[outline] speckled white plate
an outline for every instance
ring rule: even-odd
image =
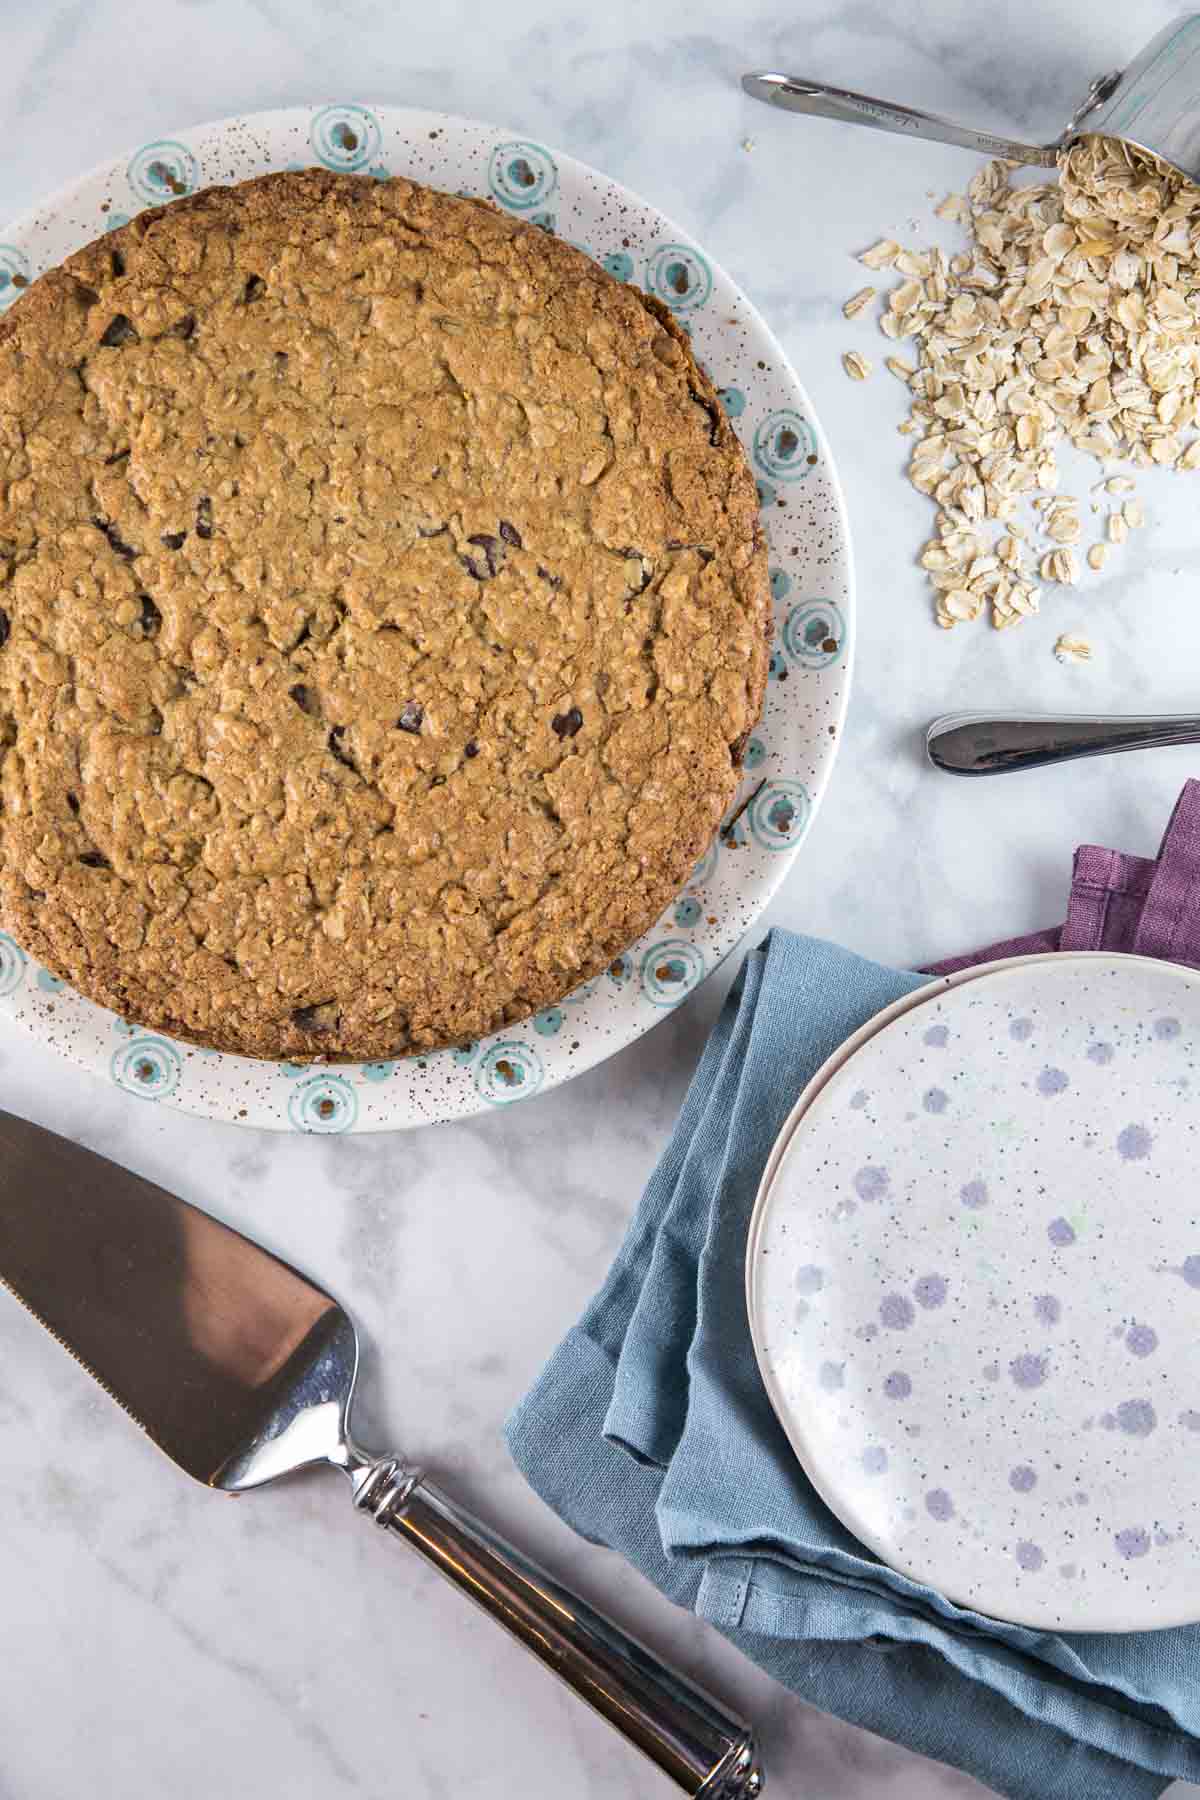
[[[1105,1631],[1162,1627],[1200,1619],[1200,1358],[1200,1207],[1194,1174],[1200,1115],[1200,977],[1147,959],[1081,953],[998,964],[932,984],[875,1021],[812,1082],[752,1220],[747,1267],[751,1328],[765,1385],[802,1465],[828,1505],[867,1546],[894,1567],[977,1611],[1040,1628]]]
[[[205,186],[314,162],[382,178],[395,173],[492,200],[517,216],[556,232],[597,258],[618,279],[636,282],[665,301],[692,337],[755,467],[769,540],[777,631],[764,716],[747,749],[745,780],[725,826],[670,909],[610,971],[522,1026],[465,1049],[401,1061],[318,1069],[207,1053],[119,1020],[59,984],[0,933],[0,1012],[76,1063],[115,1081],[134,1095],[199,1114],[259,1126],[320,1132],[398,1128],[465,1115],[524,1099],[595,1064],[651,1027],[722,961],[773,896],[800,845],[827,781],[847,698],[853,627],[852,572],[844,508],[828,449],[806,396],[772,335],[737,286],[677,226],[625,188],[577,161],[497,127],[433,112],[336,102],[191,127],[97,168],[0,233],[0,311],[38,273],[140,210]]]

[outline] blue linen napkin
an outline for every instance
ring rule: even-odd
[[[838,1045],[879,1010],[929,978],[875,965],[834,946],[775,930],[744,962],[688,1091],[677,1125],[605,1284],[507,1423],[508,1448],[533,1489],[584,1537],[619,1551],[672,1600],[709,1620],[773,1677],[820,1708],[966,1771],[1011,1800],[1135,1800],[1158,1795],[1176,1777],[1200,1782],[1200,1627],[1123,1635],[1047,1633],[1004,1624],[964,1609],[879,1563],[827,1510],[800,1470],[758,1375],[744,1304],[744,1256],[749,1218],[767,1155],[800,1089]]]

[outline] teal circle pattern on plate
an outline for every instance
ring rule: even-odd
[[[810,474],[817,456],[815,435],[808,421],[796,409],[786,408],[771,412],[756,429],[753,441],[753,457],[758,468],[772,480],[788,482],[801,480]]]
[[[200,165],[195,155],[183,144],[175,140],[161,139],[142,146],[130,160],[126,173],[129,186],[140,199],[152,204],[161,204],[195,191],[201,180]]]
[[[351,172],[366,170],[377,161],[382,149],[382,130],[374,114],[362,105],[342,103],[327,105],[314,115],[310,124],[309,139],[313,152],[324,166],[336,171]]]
[[[633,258],[624,250],[606,254],[601,260],[602,266],[615,280],[625,283],[631,281],[634,271]]]
[[[612,987],[620,989],[627,983],[633,972],[633,965],[632,958],[626,953],[622,953],[609,964],[606,972],[608,981]]]
[[[382,1060],[364,1063],[360,1067],[360,1073],[365,1080],[373,1083],[377,1083],[387,1080],[395,1071],[398,1065],[397,1060]]]
[[[451,1062],[460,1067],[469,1066],[474,1060],[479,1047],[477,1042],[471,1042],[451,1049],[450,1054]]]
[[[687,928],[695,925],[701,914],[700,902],[691,896],[685,896],[676,901],[673,914],[675,923],[682,928]]]
[[[681,244],[666,244],[658,247],[646,262],[646,287],[676,313],[693,311],[705,304],[712,292],[712,273],[706,259],[697,251]]]
[[[640,976],[643,995],[654,1006],[667,1008],[676,1006],[703,980],[706,970],[703,952],[694,944],[681,938],[671,938],[653,945],[645,953],[641,961]]]
[[[1,244],[0,249],[0,312],[4,311],[15,299],[24,286],[28,285],[31,278],[28,257],[13,245]]]
[[[495,145],[489,161],[488,184],[493,197],[508,209],[520,212],[542,209],[559,184],[557,165],[548,150],[533,142],[524,140],[511,140]]]
[[[26,955],[8,934],[0,932],[0,997],[8,996],[21,986],[26,972]]]
[[[322,1071],[297,1084],[289,1098],[288,1113],[291,1124],[298,1131],[316,1134],[335,1134],[349,1130],[354,1124],[358,1110],[358,1099],[353,1085],[343,1077]]]
[[[36,985],[44,992],[52,994],[62,991],[65,985],[61,978],[56,977],[48,969],[38,966],[36,976]]]
[[[747,744],[742,765],[748,772],[760,767],[766,756],[766,747],[758,737],[752,737]]]
[[[728,418],[733,419],[739,418],[744,412],[747,403],[745,393],[739,388],[731,386],[719,390],[718,397]]]
[[[533,1017],[532,1024],[535,1031],[540,1035],[548,1037],[556,1035],[561,1028],[564,1020],[564,1015],[560,1007],[550,1007],[540,1012]]]
[[[772,568],[770,572],[770,586],[773,599],[778,602],[786,598],[792,587],[792,579],[782,568]]]
[[[831,601],[819,599],[799,603],[792,608],[785,623],[783,634],[784,648],[795,661],[810,669],[820,669],[828,666],[841,656],[846,640],[846,626],[840,609]]]
[[[140,1098],[156,1101],[164,1099],[175,1092],[181,1079],[182,1059],[176,1046],[164,1038],[147,1035],[132,1037],[112,1054],[110,1069],[112,1080],[125,1091]]]
[[[807,826],[811,812],[811,803],[806,787],[798,781],[781,780],[765,783],[748,807],[747,816],[750,830],[755,840],[761,847],[774,851],[789,850],[800,840]]]
[[[703,886],[710,882],[718,866],[719,852],[719,832],[713,836],[707,848],[695,865],[689,877],[686,885],[690,887]]]
[[[504,1105],[530,1097],[538,1091],[544,1078],[544,1070],[540,1058],[532,1048],[516,1039],[490,1045],[481,1059],[475,1074],[475,1087],[478,1094],[492,1106]]]

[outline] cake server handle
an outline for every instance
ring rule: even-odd
[[[530,1651],[693,1800],[757,1800],[765,1781],[751,1730],[533,1562],[436,1486],[395,1457],[365,1458],[351,1473],[355,1505],[407,1544]]]
[[[742,76],[742,86],[746,93],[764,103],[787,110],[865,126],[881,131],[950,144],[1027,165],[1053,167],[1059,145],[1031,146],[997,135],[961,125],[940,116],[796,76],[770,71],[755,71]]]

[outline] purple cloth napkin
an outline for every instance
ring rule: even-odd
[[[1067,915],[1064,925],[996,943],[980,950],[931,965],[926,973],[945,974],[993,960],[1049,951],[1106,951],[1144,955],[1200,968],[1200,781],[1187,780],[1175,806],[1156,859],[1146,859],[1087,844],[1076,849]]]

